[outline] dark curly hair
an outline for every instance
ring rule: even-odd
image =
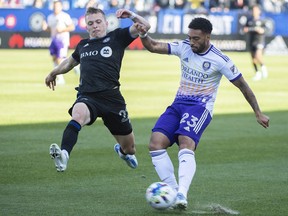
[[[195,29],[203,31],[202,32],[211,34],[211,33],[213,29],[211,22],[207,19],[202,17],[197,17],[193,19],[190,23],[188,27],[191,29]]]

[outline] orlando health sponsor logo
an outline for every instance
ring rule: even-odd
[[[182,66],[182,77],[196,83],[203,83],[205,79],[207,79],[208,78],[208,74],[203,73],[190,68],[183,65]]]

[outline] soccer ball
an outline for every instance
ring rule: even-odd
[[[146,199],[147,201],[153,208],[158,209],[160,210],[169,208],[174,202],[176,198],[176,192],[167,184],[163,182],[154,182],[147,188],[146,193]]]

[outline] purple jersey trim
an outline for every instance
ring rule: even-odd
[[[168,42],[168,54],[171,54],[171,46]]]
[[[242,75],[241,72],[238,76],[231,80],[229,81],[232,82],[233,82],[239,79]]]

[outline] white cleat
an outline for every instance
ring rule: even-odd
[[[262,79],[262,75],[261,71],[257,71],[255,75],[252,79],[254,81],[258,81]]]
[[[54,161],[56,169],[59,172],[63,172],[67,169],[67,165],[69,158],[69,156],[67,152],[63,152],[56,143],[54,143],[50,145],[49,153],[51,157]]]
[[[119,155],[119,157],[125,161],[129,167],[133,168],[134,169],[138,167],[138,163],[137,159],[135,155],[131,155],[127,154],[128,155],[123,155],[120,151],[120,144],[116,143],[118,144],[115,144],[114,148],[115,152]]]
[[[173,204],[172,208],[178,210],[187,210],[188,203],[186,197],[181,193],[177,193],[176,199],[174,204]]]
[[[268,78],[268,71],[266,67],[267,66],[262,66],[261,68],[262,72],[262,76],[264,79]]]
[[[59,85],[65,85],[66,82],[65,81],[63,74],[59,74],[61,75],[57,75],[56,80],[56,84]]]

